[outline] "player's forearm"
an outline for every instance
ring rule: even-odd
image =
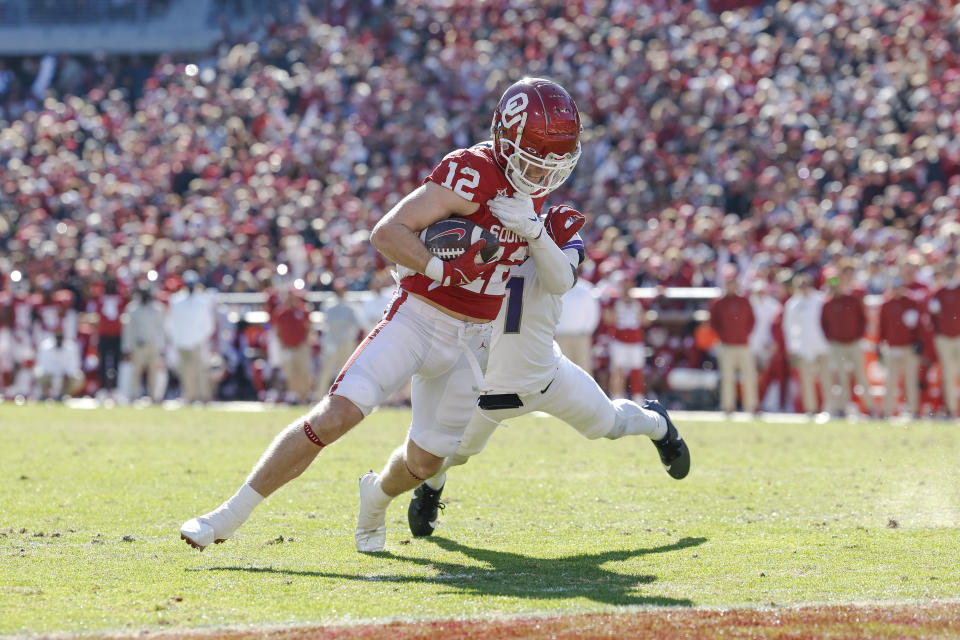
[[[575,285],[575,270],[567,256],[545,232],[540,238],[529,240],[528,244],[531,256],[536,263],[538,275],[546,291],[555,295],[563,295]]]
[[[391,261],[419,272],[423,273],[432,256],[420,239],[418,235],[402,224],[396,223],[386,223],[376,227],[371,236],[371,242],[376,249]]]

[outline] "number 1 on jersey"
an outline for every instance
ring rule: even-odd
[[[506,283],[506,287],[508,292],[507,307],[504,326],[504,333],[519,333],[520,329],[522,313],[523,298],[524,278],[521,276],[512,276]]]

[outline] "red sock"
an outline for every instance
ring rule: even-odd
[[[631,389],[633,395],[644,395],[644,383],[642,371],[638,369],[635,369],[630,371],[629,377]]]

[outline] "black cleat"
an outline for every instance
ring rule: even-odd
[[[438,519],[438,511],[445,508],[445,504],[439,501],[443,488],[436,490],[423,483],[414,490],[408,509],[408,522],[411,533],[416,537],[423,537],[430,536],[436,528]]]
[[[653,411],[663,416],[667,424],[667,434],[660,440],[652,441],[658,451],[662,464],[669,475],[675,479],[681,479],[687,476],[690,466],[690,454],[686,445],[662,404],[658,401],[652,400],[644,400],[642,408]]]

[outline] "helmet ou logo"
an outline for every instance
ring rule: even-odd
[[[525,114],[523,113],[527,106],[529,101],[528,97],[525,93],[521,92],[508,99],[503,109],[502,124],[505,129],[510,129],[521,123]]]

